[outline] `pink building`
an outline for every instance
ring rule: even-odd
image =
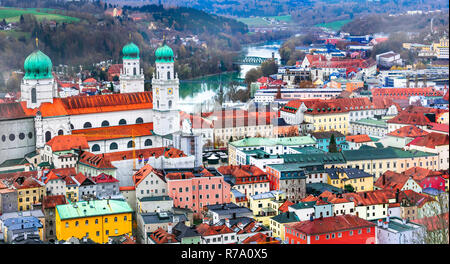
[[[194,211],[194,213],[200,213],[204,206],[215,204],[230,203],[230,185],[224,181],[224,177],[220,175],[217,171],[210,171],[202,167],[191,169],[165,169],[164,172],[167,183],[168,195],[173,199],[174,207],[184,208],[188,208]]]

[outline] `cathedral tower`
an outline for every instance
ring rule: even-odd
[[[21,83],[21,101],[26,101],[28,108],[36,108],[45,102],[49,102],[53,103],[53,98],[56,97],[56,83],[52,75],[52,63],[49,57],[39,50],[38,49],[25,58],[24,65],[25,74]],[[36,47],[37,45],[37,39],[36,41]]]
[[[179,98],[179,80],[177,75],[174,71],[174,54],[172,49],[164,43],[155,51],[156,63],[156,72],[153,77],[152,82],[153,108],[154,112],[154,116],[153,120],[154,124],[154,132],[158,135],[164,136],[179,131],[180,124],[180,120],[178,108]]]
[[[126,45],[122,48],[123,57],[123,66],[121,70],[120,77],[120,93],[125,93],[144,92],[144,77],[143,70],[140,66],[139,50],[138,46],[131,42]]]

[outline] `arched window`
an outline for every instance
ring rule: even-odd
[[[150,139],[146,139],[144,143],[145,146],[152,146],[152,140]]]
[[[45,141],[48,142],[51,138],[51,132],[49,131],[48,130],[45,134]]]
[[[64,133],[62,129],[58,130],[58,135],[63,135]]]
[[[102,121],[101,126],[104,127],[108,127],[109,126],[109,122],[107,120],[103,120],[105,121]]]
[[[87,123],[84,123],[83,127],[86,128],[91,128],[92,126],[93,125],[89,122],[85,122]]]
[[[100,146],[98,144],[94,144],[92,147],[92,151],[95,152],[101,151],[100,150]]]
[[[119,122],[119,125],[126,125],[127,123],[125,119],[121,119]]]
[[[170,100],[169,99],[168,104],[169,109],[173,108],[172,107],[172,101]]]
[[[167,79],[170,79],[170,71],[168,71],[167,74]]]
[[[32,88],[31,91],[31,101],[32,103],[36,103],[37,99],[36,101],[36,88]]]
[[[110,150],[114,150],[118,149],[118,147],[117,143],[114,142],[110,144]]]
[[[132,140],[128,142],[127,145],[128,148],[132,148],[136,146],[135,145],[134,140],[133,142]]]
[[[142,124],[143,123],[143,119],[140,117],[136,119],[136,124]]]

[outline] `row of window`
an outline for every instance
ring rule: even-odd
[[[16,139],[16,135],[14,134],[10,134],[8,137],[10,141],[14,141]],[[25,138],[25,134],[23,133],[19,133],[18,137],[20,140],[24,140]],[[6,141],[7,137],[6,135],[2,135],[1,139],[4,143]],[[31,139],[33,138],[33,133],[31,132],[28,133],[28,138]]]
[[[79,221],[75,221],[75,225],[76,227],[79,226]],[[69,222],[66,222],[65,225],[66,228],[69,228]],[[85,220],[85,225],[89,225],[89,220]],[[118,217],[114,217],[114,222],[117,222],[118,221]],[[108,219],[109,218],[105,217],[105,221],[103,222],[108,223]],[[127,216],[124,216],[124,221],[127,221]],[[98,219],[95,219],[95,224],[98,224]]]
[[[183,188],[181,186],[179,189],[179,193],[182,193],[183,192]],[[215,184],[212,184],[211,187],[211,189],[215,190]],[[202,185],[198,185],[198,190],[202,190]],[[185,187],[185,192],[189,192],[189,187]],[[207,190],[209,189],[209,185],[206,184],[205,187],[206,191]],[[195,191],[196,190],[195,185],[192,186],[192,191]],[[218,184],[218,189],[221,189],[222,187],[222,185],[220,184]],[[177,189],[173,188],[171,189],[174,191]]]
[[[101,127],[109,127],[110,125],[109,121],[105,120],[101,122]],[[85,122],[83,126],[83,128],[92,128],[92,126],[91,122]],[[127,123],[128,122],[124,119],[120,119],[118,123],[118,125],[126,125]],[[138,119],[137,117],[135,124],[142,124],[143,122],[143,120],[140,116]]]
[[[94,144],[91,149],[92,149],[92,152],[99,152],[100,150],[100,145],[96,144]],[[118,144],[114,142],[110,144],[109,149],[112,150],[117,150],[118,148]],[[127,148],[134,148],[135,146],[135,142],[132,140],[130,140],[127,144]],[[144,146],[152,146],[152,140],[150,139],[146,139],[144,143]]]

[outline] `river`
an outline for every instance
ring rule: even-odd
[[[183,111],[190,112],[199,111],[201,105],[204,112],[210,110],[213,106],[215,97],[221,85],[225,94],[228,89],[228,84],[233,81],[240,82],[242,88],[244,88],[243,81],[245,74],[251,69],[259,66],[253,65],[240,65],[240,72],[230,72],[200,77],[189,80],[180,80],[180,103],[179,108]],[[276,59],[280,60],[280,56],[278,50],[282,42],[283,41],[271,41],[264,43],[244,46],[242,49],[241,54],[247,56],[253,56],[265,58],[272,58],[272,51]]]

